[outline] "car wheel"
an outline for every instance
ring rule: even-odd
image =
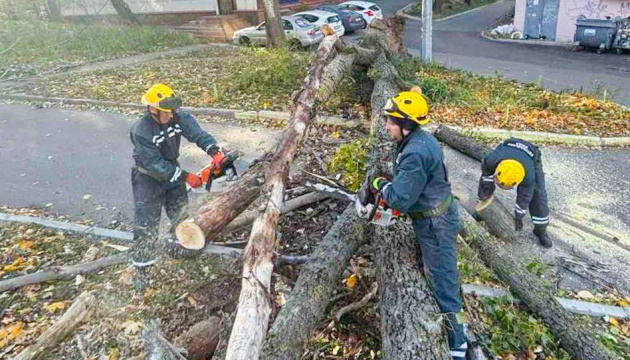
[[[246,36],[241,36],[239,39],[239,44],[243,46],[251,46],[251,40]]]
[[[289,49],[293,51],[300,50],[303,48],[303,47],[300,41],[299,40],[294,38],[289,41]]]

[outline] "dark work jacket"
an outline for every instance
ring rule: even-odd
[[[418,128],[407,136],[398,146],[394,168],[394,177],[392,182],[385,184],[381,189],[381,196],[390,207],[404,213],[424,211],[436,208],[451,195],[451,188],[448,178],[446,167],[444,166],[442,150],[438,142],[430,133]]]
[[[536,168],[538,163],[540,163],[540,152],[538,147],[526,141],[515,138],[510,138],[502,143],[494,150],[490,153],[486,155],[482,161],[482,175],[479,182],[478,193],[479,198],[482,199],[487,197],[494,193],[495,189],[495,172],[497,167],[500,162],[506,159],[513,159],[521,163],[525,170],[525,176],[523,180],[517,187],[517,196],[515,210],[517,216],[523,217],[533,197],[536,185]]]
[[[180,168],[177,160],[179,156],[179,151],[182,135],[210,155],[217,151],[216,142],[214,138],[200,127],[195,118],[189,112],[176,111],[172,120],[166,124],[159,124],[147,113],[140,119],[133,124],[130,133],[130,137],[134,146],[133,155],[136,165],[150,173],[152,177],[160,181],[175,183],[185,181],[187,173]]]

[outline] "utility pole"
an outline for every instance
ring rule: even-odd
[[[421,53],[423,62],[431,62],[433,58],[432,45],[432,29],[433,7],[433,0],[422,0],[422,42]]]

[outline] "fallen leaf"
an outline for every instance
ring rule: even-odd
[[[630,304],[627,300],[622,298],[616,302],[616,305],[622,307],[626,308],[630,308]]]
[[[335,345],[332,350],[332,355],[337,355],[341,347],[339,346],[341,345]]]
[[[191,306],[195,306],[197,302],[196,301],[193,297],[189,295],[186,299],[187,299],[187,300]]]
[[[35,242],[29,241],[20,241],[18,244],[18,248],[22,250],[29,250],[33,247],[34,243]]]
[[[608,320],[608,321],[611,325],[616,326],[617,326],[618,328],[619,324],[618,320],[612,317],[611,316]]]
[[[131,248],[125,246],[103,242],[103,245],[114,249],[122,252],[123,251],[127,251]]]
[[[142,327],[142,323],[132,320],[128,320],[122,324],[122,327],[125,333],[125,334],[130,335],[137,333]]]
[[[353,273],[345,279],[345,283],[347,288],[351,290],[353,290],[356,285],[358,277],[356,273]]]
[[[590,292],[585,290],[581,291],[580,290],[577,294],[578,297],[585,300],[595,300],[595,299],[594,295]]]
[[[99,247],[95,245],[91,245],[85,253],[83,259],[85,262],[94,261],[96,258],[99,252]]]
[[[90,194],[86,194],[84,195],[83,195],[82,199],[84,200],[88,200],[93,196]]]
[[[66,303],[62,301],[63,302],[55,302],[45,306],[44,307],[47,311],[51,312],[55,312],[56,310],[65,308],[66,304]]]
[[[0,349],[4,348],[7,344],[18,336],[22,331],[24,326],[24,322],[18,322],[6,327],[0,327]]]
[[[112,348],[110,352],[108,358],[108,360],[117,360],[120,356],[120,349],[116,348]]]

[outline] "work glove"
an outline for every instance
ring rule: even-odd
[[[202,178],[192,173],[188,173],[186,179],[187,184],[192,188],[199,188],[202,184]]]
[[[514,219],[515,227],[515,229],[517,232],[522,230],[523,228],[523,217],[519,217],[517,215]]]
[[[384,177],[376,177],[370,181],[370,188],[374,193],[378,193],[383,186],[385,186],[385,184],[390,183],[388,179]]]
[[[213,168],[213,175],[217,176],[218,177],[221,173],[224,168],[226,158],[223,152],[219,151],[212,155],[212,161],[214,165]]]

